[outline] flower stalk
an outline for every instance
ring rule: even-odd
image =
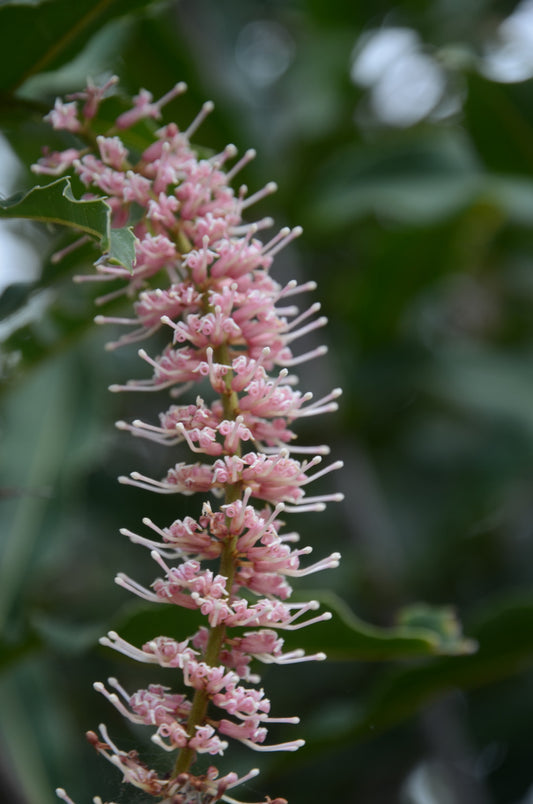
[[[184,132],[173,123],[153,130],[153,142],[139,155],[128,143],[131,128],[160,118],[162,106],[186,90],[182,82],[156,103],[144,89],[106,134],[99,133],[98,110],[117,83],[113,78],[102,89],[89,84],[86,90],[57,103],[47,118],[54,128],[70,132],[77,140],[63,152],[46,153],[33,170],[53,176],[73,169],[91,194],[107,195],[115,227],[127,225],[135,214],[136,260],[131,273],[103,257],[96,262],[96,274],[76,279],[111,283],[111,291],[98,298],[99,305],[123,295],[134,302],[131,317],[96,316],[97,323],[124,326],[128,332],[107,347],[111,349],[145,340],[165,327],[172,339],[159,356],[139,348],[139,356],[152,367],[152,378],[110,387],[112,391],[161,391],[167,389],[176,402],[160,415],[158,424],[136,420],[116,424],[134,436],[189,451],[195,458],[176,463],[161,480],[133,472],[119,481],[161,494],[202,494],[203,502],[199,518],[178,519],[165,528],[143,519],[153,537],[121,530],[132,542],[147,548],[162,574],[147,588],[120,572],[115,582],[144,600],[200,611],[206,624],[181,642],[160,635],[138,648],[111,631],[100,643],[142,662],[181,670],[186,694],[155,684],[130,695],[115,678],[94,686],[126,719],[155,728],[151,739],[163,749],[176,754],[171,771],[163,779],[144,765],[136,752],[124,752],[113,743],[105,726],[87,736],[93,747],[120,770],[125,781],[170,804],[206,804],[220,800],[236,803],[226,792],[256,775],[256,768],[240,780],[232,771],[223,776],[211,765],[204,774],[192,772],[201,754],[224,755],[230,738],[259,751],[294,751],[304,744],[301,738],[273,745],[267,741],[269,723],[298,723],[298,717],[270,717],[270,706],[251,663],[284,664],[325,659],[325,654],[306,655],[300,650],[284,652],[280,631],[293,630],[331,618],[327,611],[317,615],[318,602],[292,603],[290,579],[339,565],[338,552],[306,567],[299,563],[311,548],[297,548],[298,534],[283,532],[282,513],[323,510],[327,502],[342,499],[340,494],[307,496],[306,485],[341,466],[339,461],[311,473],[329,451],[326,445],[297,447],[292,426],[300,418],[336,410],[339,388],[314,403],[310,393],[300,393],[292,367],[325,354],[325,347],[294,355],[293,343],[327,323],[316,303],[301,312],[293,298],[314,288],[314,283],[281,285],[269,275],[274,256],[302,232],[285,228],[264,244],[257,234],[273,224],[269,217],[249,223],[243,217],[252,205],[275,190],[273,182],[250,196],[245,185],[234,191],[231,182],[256,154],[251,149],[227,171],[224,165],[237,155],[234,145],[209,158],[200,158],[190,140],[213,105],[208,102]],[[61,789],[57,794],[68,803],[70,797]]]

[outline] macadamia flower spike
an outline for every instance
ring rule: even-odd
[[[306,564],[311,548],[298,546],[299,534],[285,529],[284,517],[294,512],[318,512],[343,495],[327,491],[308,497],[306,487],[343,466],[339,460],[312,472],[330,450],[326,445],[299,445],[293,427],[302,418],[336,410],[340,388],[312,402],[312,393],[298,390],[298,378],[288,368],[326,354],[326,346],[309,346],[294,354],[292,344],[327,324],[318,302],[299,307],[297,296],[315,290],[315,282],[279,284],[270,273],[275,256],[302,233],[301,227],[283,228],[262,241],[258,234],[274,224],[270,217],[253,222],[243,219],[243,213],[278,189],[273,181],[249,195],[246,184],[235,190],[231,183],[256,155],[252,148],[225,171],[238,152],[234,145],[203,159],[190,141],[214,106],[209,100],[184,131],[172,122],[157,129],[137,160],[128,130],[140,121],[161,120],[163,107],[187,89],[180,82],[157,101],[143,88],[106,133],[97,117],[102,99],[115,88],[116,78],[99,88],[90,83],[85,91],[57,102],[47,118],[53,127],[75,135],[74,147],[46,155],[34,169],[54,176],[73,168],[91,196],[106,194],[114,228],[127,225],[133,203],[141,215],[135,226],[135,262],[131,273],[103,256],[96,263],[96,274],[76,280],[124,283],[98,299],[99,305],[120,297],[132,301],[132,313],[96,316],[95,323],[130,329],[107,345],[109,349],[147,341],[137,353],[152,376],[110,386],[110,391],[166,391],[181,403],[165,404],[157,420],[117,421],[117,429],[173,449],[173,465],[160,480],[135,470],[118,482],[161,494],[201,495],[197,517],[187,516],[163,528],[146,517],[147,537],[125,528],[120,531],[133,543],[148,550],[159,576],[147,587],[119,571],[115,583],[143,601],[194,610],[204,623],[197,632],[180,640],[158,634],[138,648],[112,630],[100,640],[101,644],[143,664],[179,671],[181,679],[177,692],[155,683],[132,693],[115,678],[93,685],[124,718],[151,728],[153,744],[174,756],[169,772],[161,776],[145,765],[135,751],[124,752],[111,741],[105,725],[87,735],[90,744],[122,773],[124,781],[168,804],[213,804],[217,801],[241,804],[227,792],[258,774],[256,768],[240,779],[233,772],[221,777],[213,765],[203,774],[193,772],[198,754],[223,755],[234,739],[256,751],[295,751],[305,743],[300,737],[273,744],[268,738],[270,723],[297,725],[299,717],[273,714],[254,663],[282,665],[325,660],[324,652],[284,651],[282,634],[331,619],[315,600],[291,603],[291,580],[339,566],[337,551]],[[158,355],[150,340],[158,330],[168,341]],[[74,804],[62,788],[57,795],[67,804]],[[285,799],[268,799],[269,804],[286,804]]]

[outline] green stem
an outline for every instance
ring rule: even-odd
[[[235,556],[238,534],[234,534],[223,545],[220,561],[219,573],[226,578],[226,586],[229,597],[233,586],[236,567]],[[190,736],[194,735],[196,726],[202,726],[205,722],[210,695],[204,690],[196,690],[193,698],[192,705],[187,724],[187,731]],[[219,661],[220,652],[226,636],[226,626],[222,624],[211,629],[203,659],[209,666],[215,666]],[[231,386],[232,373],[228,372],[225,378],[226,390],[222,397],[224,416],[229,420],[235,420],[238,409],[238,396]],[[175,778],[180,774],[188,771],[195,757],[195,753],[193,749],[186,747],[179,752],[172,776]],[[240,482],[227,486],[225,493],[225,504],[230,504],[240,498],[242,489]],[[229,366],[230,357],[227,345],[223,344],[214,351],[215,361]],[[226,523],[229,532],[230,519],[226,517]]]

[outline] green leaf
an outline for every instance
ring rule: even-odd
[[[331,660],[370,661],[381,661],[414,657],[471,653],[476,649],[476,644],[471,640],[463,638],[459,624],[450,608],[419,606],[402,615],[399,625],[389,628],[379,627],[362,622],[339,597],[329,591],[311,595],[333,614],[333,619],[310,627],[283,635],[288,649],[303,648],[308,653],[324,651]]]
[[[423,629],[437,635],[439,640],[439,653],[461,654],[474,652],[477,646],[475,642],[463,639],[462,635],[461,626],[452,607],[448,606],[437,607],[422,603],[416,603],[401,610],[398,616],[398,625],[407,629]]]
[[[459,347],[442,347],[436,352],[433,366],[423,379],[422,386],[425,392],[443,399],[461,409],[472,411],[474,415],[511,422],[520,427],[524,438],[530,437],[533,430],[533,412],[531,404],[533,393],[533,371],[529,362],[515,351],[484,348]]]
[[[0,6],[0,45],[2,56],[2,70],[0,76],[0,91],[13,91],[31,76],[44,71],[54,69],[75,57],[94,34],[112,19],[124,16],[150,5],[153,0],[84,0],[48,0],[35,5],[21,4],[9,4]]]
[[[316,184],[310,193],[310,215],[313,222],[336,229],[370,214],[386,217],[404,224],[427,224],[446,219],[479,203],[499,211],[516,223],[530,225],[533,218],[533,183],[529,176],[503,175],[485,171],[464,139],[456,134],[438,135],[433,132],[431,137],[420,137],[404,142],[352,145],[331,158],[321,171]]]
[[[469,629],[479,645],[477,652],[468,655],[453,657],[443,657],[389,672],[380,681],[360,712],[353,727],[345,738],[361,737],[368,734],[370,730],[383,730],[408,717],[435,697],[453,688],[475,688],[513,675],[533,664],[533,598],[500,600],[486,609]]]
[[[26,632],[21,638],[12,641],[5,638],[0,640],[0,675],[9,670],[15,665],[24,660],[28,656],[41,649],[42,645],[40,638],[35,632]]]
[[[0,200],[0,216],[6,218],[27,218],[37,221],[65,225],[102,240],[105,249],[109,244],[109,208],[102,200],[79,201],[74,198],[69,177],[64,177],[44,186],[38,185],[26,192],[19,192],[8,198]]]
[[[498,173],[511,173],[524,178],[533,174],[533,149],[532,145],[533,123],[533,113],[531,107],[531,85],[528,81],[508,83],[493,81],[481,75],[476,71],[472,71],[466,76],[468,83],[463,110],[465,126],[470,138],[480,157],[488,168]]]
[[[135,259],[135,237],[131,227],[126,227],[119,229],[111,229],[109,241],[109,255],[108,260],[121,265],[130,269]]]
[[[465,141],[456,135],[437,136],[433,133],[430,139],[424,136],[398,142],[365,145],[355,144],[334,155],[323,167],[318,177],[318,183],[310,194],[312,221],[322,221],[333,227],[342,227],[365,215],[372,214],[385,215],[404,222],[430,222],[445,217],[470,204],[479,190],[482,174],[474,156]]]
[[[0,199],[0,218],[23,218],[35,221],[66,226],[97,239],[110,260],[131,269],[134,257],[134,235],[130,228],[111,231],[110,221],[111,211],[103,199],[79,200],[74,197],[69,177],[64,177],[44,186],[37,185],[27,192],[18,193],[6,199]]]
[[[98,623],[76,623],[65,621],[37,612],[32,619],[32,625],[35,633],[34,642],[38,644],[37,638],[41,639],[42,643],[60,653],[74,655],[85,652],[94,647],[105,629]]]
[[[65,349],[70,347],[94,328],[94,300],[100,290],[92,286],[98,283],[88,283],[82,294],[68,278],[55,284],[47,283],[32,289],[32,285],[25,286],[28,291],[26,295],[17,294],[11,306],[8,299],[0,308],[8,310],[22,300],[27,299],[25,305],[14,311],[2,324],[0,331],[1,348],[0,357],[3,383],[0,383],[0,393],[8,393],[12,380],[25,376],[28,372]],[[119,303],[115,300],[110,309],[116,309]]]

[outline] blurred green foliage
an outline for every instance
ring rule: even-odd
[[[345,388],[340,413],[301,429],[303,439],[331,443],[333,454],[346,462],[339,482],[347,500],[318,517],[299,515],[293,521],[319,556],[338,548],[343,554],[342,568],[325,576],[317,597],[337,613],[333,622],[290,636],[295,644],[328,651],[333,661],[314,667],[268,668],[264,681],[278,713],[300,714],[307,747],[291,757],[262,755],[263,773],[243,796],[285,795],[293,804],[310,801],[418,804],[529,804],[533,799],[531,716],[533,709],[533,273],[533,84],[524,72],[520,81],[503,81],[490,58],[505,39],[516,3],[485,0],[359,0],[254,0],[151,2],[35,0],[0,3],[0,125],[21,166],[16,191],[35,184],[27,169],[45,144],[63,145],[40,119],[58,94],[79,90],[89,75],[96,80],[117,72],[126,93],[145,87],[159,97],[180,79],[190,90],[164,112],[186,126],[208,96],[218,107],[197,134],[198,144],[220,151],[229,141],[260,152],[243,179],[253,189],[274,177],[281,189],[257,211],[305,228],[304,237],[278,258],[277,276],[316,279],[326,315],[329,356],[302,375],[302,387],[320,395],[338,384]],[[52,804],[54,786],[63,785],[79,804],[96,795],[125,802],[117,773],[92,755],[81,735],[104,719],[119,744],[130,748],[142,741],[150,761],[155,754],[143,733],[126,726],[92,690],[92,682],[116,674],[130,690],[147,682],[146,672],[96,646],[97,637],[113,626],[137,643],[159,630],[183,636],[195,627],[185,615],[173,624],[171,610],[151,611],[132,603],[111,581],[118,569],[148,583],[153,572],[143,555],[117,534],[120,526],[136,530],[143,515],[162,525],[195,509],[192,500],[158,498],[117,485],[115,477],[135,469],[161,475],[169,461],[166,453],[113,431],[114,420],[157,415],[156,398],[107,394],[106,385],[140,375],[135,349],[104,354],[105,333],[93,326],[95,290],[71,282],[98,254],[90,243],[55,265],[50,256],[71,240],[57,229],[38,240],[43,270],[33,283],[18,283],[16,270],[0,300],[2,347],[0,605],[3,638],[0,648],[0,782],[3,798],[17,804]],[[409,47],[402,53],[370,63],[369,43],[400,28]],[[236,750],[227,762],[246,771],[254,760]]]

